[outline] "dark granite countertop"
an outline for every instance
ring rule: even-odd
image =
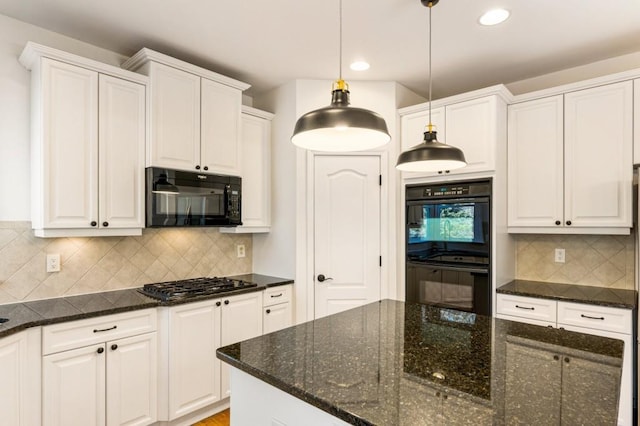
[[[73,296],[45,299],[33,301],[0,305],[0,338],[16,333],[30,327],[48,325],[63,322],[129,311],[162,306],[167,306],[225,297],[248,292],[263,291],[265,288],[293,283],[293,280],[256,274],[246,274],[232,277],[254,282],[259,285],[252,288],[176,301],[164,302],[146,296],[139,292],[139,288],[127,289]]]
[[[384,300],[218,349],[218,358],[241,370],[347,422],[356,425],[425,425],[434,423],[479,425],[532,424],[557,418],[562,410],[562,424],[616,424],[623,349],[623,341],[509,321],[417,304]]]
[[[633,309],[637,309],[637,292],[633,290],[614,289],[608,288],[567,284],[521,280],[514,280],[496,289],[497,293],[507,294],[530,297],[553,299],[562,301],[596,305],[620,308]]]

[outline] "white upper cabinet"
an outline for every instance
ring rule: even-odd
[[[640,79],[636,79],[633,83],[634,87],[634,145],[633,152],[634,164],[640,164]]]
[[[489,88],[434,101],[432,105],[431,120],[435,126],[438,141],[462,149],[468,166],[458,169],[433,172],[403,172],[403,179],[434,177],[449,175],[464,175],[474,173],[488,174],[496,171],[496,158],[500,149],[504,150],[506,135],[506,100],[511,97],[503,85]],[[423,141],[423,135],[429,123],[429,104],[425,103],[400,110],[401,120],[401,150],[405,151]]]
[[[219,228],[222,233],[254,233],[269,232],[270,228],[271,192],[271,122],[273,114],[243,105],[241,139],[242,177],[242,226],[226,228]]]
[[[632,217],[632,137],[632,99],[633,93],[632,82],[627,81],[570,92],[560,95],[514,104],[509,107],[509,180],[509,232],[556,233],[589,233],[622,234],[630,232]]]
[[[242,147],[240,141],[241,127],[241,91],[203,78],[201,82],[201,167],[210,172],[232,175],[244,175],[241,166]]]
[[[212,173],[242,176],[242,168],[240,138],[242,91],[247,89],[249,85],[143,47],[142,49],[122,65],[125,68],[150,76],[150,101],[151,130],[150,143],[147,150],[147,166],[162,167],[191,171],[197,170]]]
[[[563,105],[563,95],[510,105],[508,111],[508,226],[561,226],[564,215],[564,200]]]
[[[146,138],[146,77],[40,45],[28,43],[20,58],[23,65],[32,71],[32,141],[31,146],[32,168],[32,225],[37,237],[140,235],[144,222],[144,149]]]
[[[151,62],[148,66],[148,74],[150,78],[150,119],[151,123],[150,134],[150,143],[148,147],[149,165],[178,169],[193,170],[200,161],[200,77],[159,63]]]

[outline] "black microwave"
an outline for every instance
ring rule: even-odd
[[[146,227],[182,227],[235,226],[242,225],[241,218],[241,177],[182,171],[164,168],[148,167],[146,171]]]

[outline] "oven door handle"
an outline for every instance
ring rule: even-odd
[[[484,274],[488,274],[488,268],[468,267],[463,267],[448,265],[421,263],[408,261],[407,264],[413,266],[427,269],[442,270],[461,272],[477,273]]]

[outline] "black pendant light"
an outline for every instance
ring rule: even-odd
[[[431,8],[437,4],[439,0],[421,0],[422,4],[429,8],[429,123],[425,132],[423,142],[400,154],[396,166],[397,170],[415,172],[429,171],[452,170],[466,166],[466,161],[463,152],[458,148],[442,143],[437,140],[437,134],[431,121],[432,82],[431,61],[431,32],[432,28],[431,19]]]
[[[319,109],[306,113],[297,120],[291,140],[293,144],[304,149],[335,152],[360,151],[383,146],[391,140],[385,120],[378,114],[367,109],[350,107],[349,97],[350,93],[348,85],[342,78],[342,0],[340,0],[340,38],[339,79],[333,83],[331,104],[327,107]]]

